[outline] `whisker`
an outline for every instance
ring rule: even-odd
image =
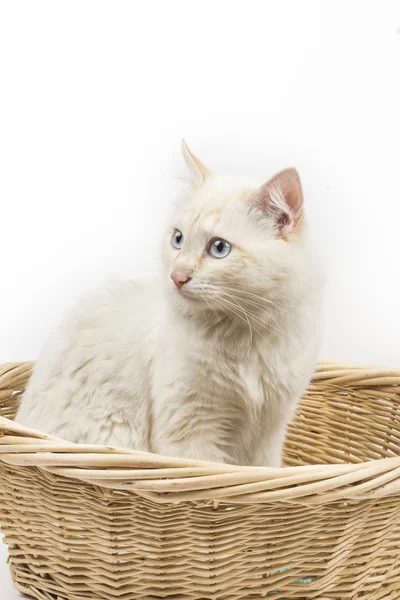
[[[269,323],[267,324],[256,316],[255,315],[251,315],[251,319],[253,320],[262,327],[266,330],[271,329],[277,333],[280,333],[285,339],[289,339],[289,336],[279,327],[275,327]],[[254,330],[258,332],[261,337],[265,340],[265,337],[253,326]],[[235,306],[237,306],[244,312],[245,312],[243,308],[235,302]],[[234,301],[234,297],[233,299],[231,295],[225,294],[227,296],[233,301]]]
[[[253,343],[253,332],[252,327],[248,318],[245,312],[238,304],[238,308],[242,311],[246,318],[246,321],[244,321],[240,313],[238,313],[232,309],[230,309],[234,314],[240,318],[245,322],[246,322],[249,328],[250,337],[247,354],[246,355],[244,361],[245,362],[248,360],[251,350]],[[219,300],[222,301],[229,302],[225,299],[220,297]],[[219,303],[217,302],[218,306],[223,310],[223,309]]]
[[[269,313],[268,312],[268,317],[273,320],[273,321],[276,325],[276,330],[280,331],[283,335],[287,337],[287,335],[284,331],[280,326],[277,320]],[[256,303],[244,298],[241,298],[241,301],[246,303],[259,309],[262,310],[262,307],[261,307]],[[263,323],[256,315],[252,315],[252,318],[259,321],[257,322]],[[267,324],[266,327],[267,329]]]
[[[236,294],[244,296],[244,295],[253,297],[269,305],[279,312],[285,313],[293,317],[293,313],[289,311],[278,305],[269,299],[257,294],[236,288],[232,288],[224,286],[224,290],[225,289],[231,292],[235,292]]]
[[[221,320],[220,316],[218,314],[214,308],[207,299],[207,298],[205,295],[203,298],[206,303],[208,307],[214,314],[217,320],[217,322],[220,322]]]
[[[223,313],[227,317],[231,319],[230,315],[226,312],[218,301],[223,301],[226,308],[237,317],[241,319],[249,327],[250,337],[250,342],[249,351],[246,357],[248,357],[253,341],[253,330],[259,334],[264,340],[266,339],[259,330],[253,325],[255,323],[264,330],[269,330],[276,333],[280,337],[286,339],[290,338],[280,326],[277,320],[268,308],[268,304],[279,312],[284,312],[292,317],[293,314],[277,306],[272,301],[257,294],[238,289],[225,286],[218,287],[210,284],[205,284],[198,286],[199,297],[205,301],[208,307],[218,317],[216,312],[209,301],[211,298],[214,303]],[[254,314],[254,310],[249,312],[245,310],[238,301],[268,314],[268,321],[272,320],[273,323],[262,320],[258,315]],[[264,306],[261,304],[256,301],[264,301]]]
[[[223,297],[218,298],[222,301],[223,301],[229,305],[233,305],[236,306],[247,316],[243,308],[236,304],[228,300],[224,297]],[[259,334],[261,338],[267,341],[266,339],[258,329],[253,325],[252,328],[255,331]],[[230,310],[245,322],[247,322],[245,320],[240,313],[238,313],[232,309],[230,309]],[[263,325],[261,321],[260,323],[262,325]],[[250,327],[251,329],[251,324]]]
[[[246,313],[242,307],[237,303],[234,303],[239,307],[237,308],[241,309],[245,317],[248,324],[250,334],[250,338],[248,351],[245,358],[245,360],[246,362],[248,358],[252,347],[253,341],[253,331],[248,317]]]

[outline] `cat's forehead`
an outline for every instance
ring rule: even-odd
[[[222,226],[229,227],[241,217],[245,214],[249,198],[254,191],[255,187],[246,180],[238,180],[231,178],[215,177],[203,185],[200,189],[193,193],[183,210],[183,219],[187,228],[193,232],[201,230],[205,232],[212,232],[217,228]]]

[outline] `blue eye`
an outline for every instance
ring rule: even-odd
[[[230,253],[231,249],[231,244],[225,240],[216,238],[211,241],[209,248],[209,254],[215,258],[221,259],[226,257]]]
[[[171,243],[173,247],[177,249],[181,249],[183,245],[183,235],[177,228],[172,235]]]

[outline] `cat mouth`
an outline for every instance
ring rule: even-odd
[[[200,303],[203,299],[199,293],[194,290],[188,289],[185,285],[180,288],[181,289],[176,289],[176,293],[177,293],[179,297],[183,298],[188,301],[195,303]]]
[[[197,294],[192,291],[182,288],[177,292],[183,297],[191,301],[200,301],[201,299]]]

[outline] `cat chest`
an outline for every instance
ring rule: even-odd
[[[153,392],[156,398],[168,395],[177,398],[191,398],[196,397],[197,401],[212,407],[213,403],[226,406],[243,405],[244,411],[251,407],[261,407],[267,403],[283,402],[293,394],[295,386],[287,365],[292,361],[278,361],[276,353],[271,357],[255,349],[242,359],[229,356],[218,350],[185,346],[177,352],[165,352],[153,371]]]
[[[292,398],[298,393],[298,381],[292,361],[280,361],[276,355],[271,357],[256,350],[244,361],[224,360],[220,357],[211,356],[206,360],[202,362],[202,367],[197,363],[198,375],[198,386],[204,393],[213,397],[227,398],[230,403],[234,401],[248,408],[257,409],[267,405],[271,406],[278,404],[283,409],[287,402],[291,402]]]
[[[196,388],[199,394],[218,400],[226,400],[227,404],[241,403],[246,407],[249,403],[260,405],[267,399],[269,392],[267,370],[260,359],[249,364],[234,360],[228,360],[222,356],[211,354],[194,359],[189,370],[191,382],[196,381]]]

